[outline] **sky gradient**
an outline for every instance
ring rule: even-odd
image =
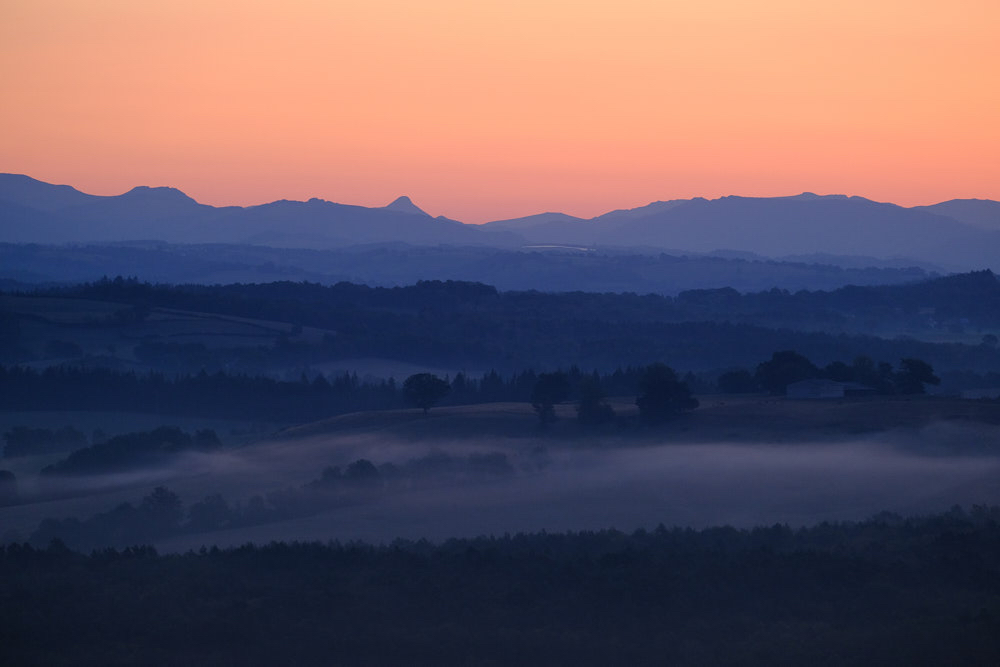
[[[368,206],[382,205],[405,193],[431,214],[478,222],[556,210],[586,217],[664,199],[734,194],[768,196],[803,192],[855,194],[911,206],[965,197],[1000,198],[1000,3],[995,0],[846,0],[820,3],[808,0],[588,1],[334,0],[137,2],[133,0],[0,0],[0,169],[101,194],[119,194],[136,185],[174,185],[203,203],[244,205],[313,197]]]

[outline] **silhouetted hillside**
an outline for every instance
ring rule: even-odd
[[[115,242],[133,240],[157,240],[181,243],[247,243],[287,247],[327,248],[379,242],[402,242],[420,245],[459,244],[506,246],[517,245],[522,240],[507,233],[497,233],[446,219],[414,214],[415,206],[405,207],[397,203],[383,208],[366,208],[313,199],[306,202],[282,201],[251,207],[215,207],[199,204],[176,189],[161,187],[138,187],[118,196],[86,195],[66,186],[53,186],[21,175],[1,174],[0,182],[0,240],[21,243]]]
[[[631,247],[685,252],[740,251],[771,257],[819,253],[909,259],[954,270],[999,268],[1000,229],[993,224],[989,204],[974,206],[968,202],[949,202],[933,207],[907,208],[857,197],[804,195],[789,197],[757,198],[730,196],[714,200],[698,199],[656,202],[640,208],[615,211],[585,221],[554,212],[477,226],[429,216],[406,198],[380,208],[344,205],[313,198],[308,201],[278,201],[258,206],[219,208],[201,205],[174,189],[139,187],[116,197],[96,197],[62,186],[49,185],[21,175],[0,174],[0,242],[72,242],[160,240],[178,243],[243,243],[296,248],[328,248],[370,243],[402,242],[417,245],[475,245],[501,247],[547,244],[592,247]]]
[[[954,270],[989,267],[996,268],[1000,259],[1000,227],[984,228],[967,224],[968,212],[955,206],[907,208],[857,197],[805,195],[790,197],[757,198],[732,196],[711,200],[701,198],[654,203],[640,208],[612,212],[585,222],[567,223],[540,219],[529,225],[527,220],[494,223],[506,229],[515,229],[532,243],[558,243],[592,246],[645,246],[706,253],[718,249],[746,251],[770,257],[822,252],[837,255],[865,255],[883,258],[902,257],[940,264]],[[957,211],[962,219],[947,217],[947,211]]]

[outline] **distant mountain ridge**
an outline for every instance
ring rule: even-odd
[[[886,259],[903,258],[956,270],[997,267],[1000,262],[1000,203],[987,200],[956,200],[928,207],[907,208],[854,196],[805,193],[796,196],[763,198],[732,196],[711,200],[700,198],[657,202],[641,207],[614,211],[588,220],[575,220],[571,225],[559,219],[532,216],[483,225],[516,231],[530,243],[653,248],[700,253],[709,253],[723,249],[773,258],[789,256],[865,256]]]
[[[928,206],[914,207],[914,210],[921,210],[949,217],[956,220],[985,229],[994,230],[1000,230],[1000,202],[981,199],[955,199]]]
[[[408,196],[401,196],[383,208],[387,210],[426,216],[430,216],[426,212],[416,206]]]
[[[18,243],[68,243],[160,240],[172,243],[245,243],[283,248],[339,248],[372,243],[403,243],[416,246],[461,245],[506,248],[543,245],[632,249],[639,252],[708,253],[719,251],[767,258],[821,256],[870,257],[904,264],[940,266],[947,270],[1000,269],[1000,202],[985,200],[954,200],[934,205],[908,208],[854,196],[805,194],[768,198],[729,196],[712,200],[697,198],[654,202],[642,207],[612,211],[589,220],[554,212],[475,225],[429,215],[404,196],[379,209],[341,204],[313,198],[306,202],[282,200],[252,207],[217,207],[200,204],[175,188],[140,186],[118,196],[93,196],[64,185],[51,185],[20,174],[0,174],[0,241]]]
[[[384,208],[371,208],[335,203],[316,198],[304,202],[284,200],[248,207],[215,207],[198,203],[175,188],[139,186],[119,196],[99,196],[82,193],[69,186],[51,185],[22,175],[0,174],[0,241],[23,243],[71,243],[158,240],[174,243],[246,243],[279,247],[335,248],[368,243],[402,242],[417,245],[459,244],[510,247],[523,243],[517,236],[426,214],[407,197],[401,197]]]

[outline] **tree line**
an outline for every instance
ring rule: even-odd
[[[609,372],[619,366],[640,366],[654,359],[667,359],[684,372],[747,366],[776,350],[794,349],[823,363],[865,355],[875,359],[920,358],[943,370],[1000,371],[1000,348],[996,344],[997,315],[1000,310],[1000,284],[992,273],[982,271],[914,285],[789,294],[780,290],[742,295],[734,290],[696,290],[673,298],[656,295],[572,293],[501,292],[485,284],[427,280],[408,287],[376,288],[343,282],[331,286],[291,282],[227,285],[154,285],[124,278],[26,293],[32,296],[105,300],[123,305],[110,319],[92,325],[120,327],[124,333],[153,308],[167,308],[265,320],[326,330],[322,341],[304,342],[292,336],[278,336],[269,346],[213,348],[201,344],[144,340],[133,347],[134,356],[142,363],[163,370],[190,372],[235,368],[257,373],[274,363],[294,368],[316,362],[363,357],[380,357],[445,367],[496,368],[507,374],[525,368],[549,369],[577,365]],[[939,331],[953,325],[984,333],[977,344],[935,343],[858,334],[911,329],[899,319],[921,321],[920,331]],[[24,361],[33,358],[19,343],[17,316],[0,317],[0,361]]]
[[[879,395],[912,395],[925,393],[927,385],[939,385],[941,381],[930,364],[923,360],[914,358],[902,358],[896,368],[888,362],[877,362],[866,356],[858,356],[849,364],[839,361],[835,361],[822,368],[794,350],[783,350],[774,353],[770,359],[759,364],[753,373],[746,369],[735,369],[721,374],[717,380],[718,389],[723,393],[747,393],[763,391],[778,395],[784,394],[788,385],[808,379],[826,379],[843,383],[851,383],[868,392]]]
[[[304,375],[297,381],[282,381],[267,377],[218,372],[170,377],[159,372],[139,373],[90,368],[50,367],[40,371],[22,366],[0,366],[0,385],[6,389],[0,399],[0,410],[109,410],[283,422],[303,422],[349,412],[401,408],[414,400],[412,391],[393,380],[363,381],[355,374],[342,374],[329,379],[320,373],[311,378]],[[452,378],[432,379],[447,385],[447,392],[431,402],[457,405],[505,401],[529,402],[542,375],[531,369],[507,375],[491,370],[476,378],[460,372]],[[628,367],[609,373],[585,373],[575,366],[565,371],[554,371],[566,379],[566,396],[552,402],[557,403],[576,396],[581,386],[589,383],[598,385],[603,395],[627,395],[635,392],[645,367]],[[9,455],[23,453],[23,441],[30,438],[31,433],[18,431],[8,438]],[[46,433],[33,440],[41,447],[54,435]],[[414,406],[423,407],[422,402],[413,402]]]
[[[0,651],[6,664],[108,665],[128,660],[154,664],[440,665],[444,664],[599,665],[811,664],[994,665],[1000,662],[1000,508],[978,506],[913,518],[884,513],[867,520],[794,528],[781,524],[747,529],[724,527],[521,534],[430,542],[398,541],[380,546],[358,543],[274,543],[161,555],[147,545],[79,553],[56,541],[41,547],[13,543],[0,548],[0,613]],[[150,516],[175,513],[173,503],[151,500],[144,510]]]
[[[583,372],[576,365],[564,371],[537,373],[532,369],[504,376],[494,369],[475,378],[462,373],[443,378],[427,373],[414,374],[399,385],[395,380],[361,381],[356,374],[343,374],[329,379],[321,374],[291,382],[266,377],[218,372],[170,377],[161,373],[134,373],[95,368],[50,367],[40,371],[22,366],[0,366],[0,384],[5,390],[0,399],[0,410],[111,410],[291,423],[316,420],[337,414],[369,410],[395,409],[411,405],[427,411],[435,404],[458,405],[504,401],[531,402],[543,425],[553,418],[553,405],[572,399],[578,403],[583,423],[603,423],[615,419],[605,397],[636,395],[642,418],[652,421],[695,407],[691,391],[737,393],[764,391],[780,394],[788,384],[804,379],[821,378],[861,384],[880,394],[922,394],[926,385],[941,382],[928,362],[914,358],[903,358],[897,367],[861,356],[849,364],[837,361],[820,368],[794,349],[774,352],[769,360],[759,363],[755,370],[734,369],[721,374],[714,383],[692,374],[680,375],[664,364],[620,368],[611,373]],[[6,432],[5,457],[28,454],[28,441],[36,454],[60,447],[59,440],[78,444],[84,436],[71,430],[55,432],[22,428]]]

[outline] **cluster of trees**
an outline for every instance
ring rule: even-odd
[[[411,488],[416,483],[428,482],[434,484],[451,483],[513,474],[515,470],[507,454],[498,451],[460,456],[443,452],[436,452],[399,464],[385,463],[377,465],[366,459],[360,459],[344,467],[332,466],[325,468],[319,478],[305,485],[306,489],[330,491],[343,491],[387,489],[396,486]]]
[[[719,376],[717,383],[720,391],[724,393],[746,393],[764,390],[773,394],[784,394],[787,386],[793,383],[810,379],[827,379],[839,382],[855,383],[881,395],[895,394],[912,395],[925,393],[925,384],[938,385],[942,380],[934,374],[932,366],[921,359],[902,358],[897,368],[886,362],[875,363],[870,357],[859,356],[849,365],[836,360],[821,369],[806,357],[793,350],[782,350],[774,353],[770,360],[760,363],[752,375],[746,368],[729,371]]]
[[[191,435],[174,426],[162,426],[151,431],[128,433],[112,437],[106,441],[75,450],[67,457],[42,469],[42,475],[69,475],[103,473],[145,466],[156,466],[185,451],[211,451],[221,447],[221,442],[213,429],[201,429]]]
[[[95,549],[144,543],[186,533],[199,533],[236,527],[257,525],[310,516],[331,508],[355,504],[376,495],[419,486],[452,486],[507,477],[515,473],[515,466],[504,452],[473,452],[465,456],[436,452],[398,464],[388,463],[376,464],[367,459],[359,459],[345,466],[328,466],[317,478],[298,487],[290,486],[251,496],[245,504],[230,504],[221,494],[212,494],[186,508],[178,495],[165,487],[157,487],[137,505],[123,503],[109,510],[82,520],[76,517],[43,519],[28,539],[31,544],[42,547],[55,538],[76,549]],[[537,470],[547,464],[547,458],[526,459],[522,464]],[[42,472],[67,472],[64,461],[58,470]],[[104,468],[89,467],[89,472],[104,472]],[[108,470],[119,467],[120,461],[114,460]],[[0,474],[0,492],[4,478]]]
[[[38,545],[46,544],[53,540],[59,540],[75,548],[87,550],[112,546],[147,544],[179,532],[185,516],[183,504],[178,495],[163,487],[156,487],[149,495],[145,496],[137,506],[127,502],[123,503],[108,511],[100,513],[82,521],[74,517],[61,519],[49,518],[42,520],[29,539],[30,543]]]
[[[196,533],[225,528],[254,525],[306,514],[278,491],[266,498],[259,495],[252,496],[246,504],[231,505],[219,494],[210,495],[186,509],[180,497],[165,487],[156,487],[150,494],[144,497],[138,505],[128,502],[122,503],[111,509],[82,520],[75,517],[43,519],[27,541],[34,545],[44,545],[56,539],[75,549],[88,550],[150,543],[187,532]]]
[[[696,408],[699,402],[692,397],[689,387],[678,378],[674,370],[662,363],[655,363],[639,371],[637,380],[639,397],[635,400],[641,417],[646,423],[661,423],[682,412]],[[574,384],[566,372],[539,373],[531,390],[530,401],[542,428],[556,420],[555,405],[564,402],[570,397]],[[614,409],[606,402],[599,375],[583,376],[577,371],[574,378],[579,397],[577,408],[578,420],[583,424],[594,426],[615,421]],[[404,383],[404,394],[409,402],[422,409],[425,413],[450,391],[451,384],[433,374],[421,373],[409,377]]]
[[[0,410],[108,410],[284,422],[305,422],[348,412],[399,408],[408,404],[428,410],[437,403],[459,405],[503,401],[531,402],[544,406],[549,400],[552,405],[589,391],[584,411],[591,416],[590,402],[600,403],[605,395],[634,395],[647,366],[625,367],[606,374],[582,372],[578,367],[547,374],[529,370],[504,376],[493,369],[477,378],[459,372],[454,378],[438,378],[431,374],[416,374],[399,385],[392,379],[365,383],[354,374],[343,374],[329,380],[322,375],[291,382],[270,378],[226,373],[183,375],[171,378],[159,373],[142,374],[90,368],[51,367],[41,371],[18,366],[0,366],[0,384],[9,390],[0,395]],[[560,391],[548,396],[533,395],[542,376],[547,376],[541,387],[553,382]],[[681,380],[687,387],[693,376],[687,376]],[[565,393],[559,388],[565,382],[569,386]]]
[[[929,362],[904,357],[896,368],[860,355],[849,365],[835,361],[822,369],[796,350],[776,351],[752,373],[744,368],[720,374],[714,387],[689,373],[682,377],[664,364],[620,368],[611,373],[585,373],[575,366],[566,371],[539,373],[529,370],[505,376],[493,370],[477,378],[459,372],[454,378],[441,378],[429,373],[413,374],[399,386],[393,379],[365,383],[350,373],[329,380],[321,374],[294,382],[224,373],[188,375],[169,378],[159,373],[137,374],[98,369],[53,367],[40,371],[22,367],[0,367],[0,382],[7,390],[0,399],[0,410],[113,410],[302,423],[348,412],[397,408],[410,404],[427,412],[436,404],[458,405],[502,401],[531,402],[543,427],[555,418],[554,406],[571,399],[577,402],[580,422],[595,425],[616,421],[614,411],[604,398],[634,394],[642,417],[651,424],[698,405],[691,396],[693,383],[699,390],[738,393],[767,391],[781,395],[788,384],[804,379],[823,378],[863,385],[880,394],[922,394],[926,385],[940,382]],[[75,447],[86,443],[84,435],[69,426],[55,431],[17,426],[6,433],[6,457]]]
[[[102,549],[85,556],[56,541],[43,548],[14,543],[0,548],[0,599],[17,602],[0,605],[1,650],[8,664],[115,665],[125,656],[156,664],[402,664],[637,665],[772,664],[1000,664],[1000,507],[976,507],[916,518],[885,514],[857,523],[827,523],[796,529],[781,525],[742,530],[729,527],[527,534],[449,540],[440,544],[399,541],[387,545],[284,543],[163,555],[148,547]],[[177,519],[177,506],[167,494],[161,493],[133,511],[165,525]]]

